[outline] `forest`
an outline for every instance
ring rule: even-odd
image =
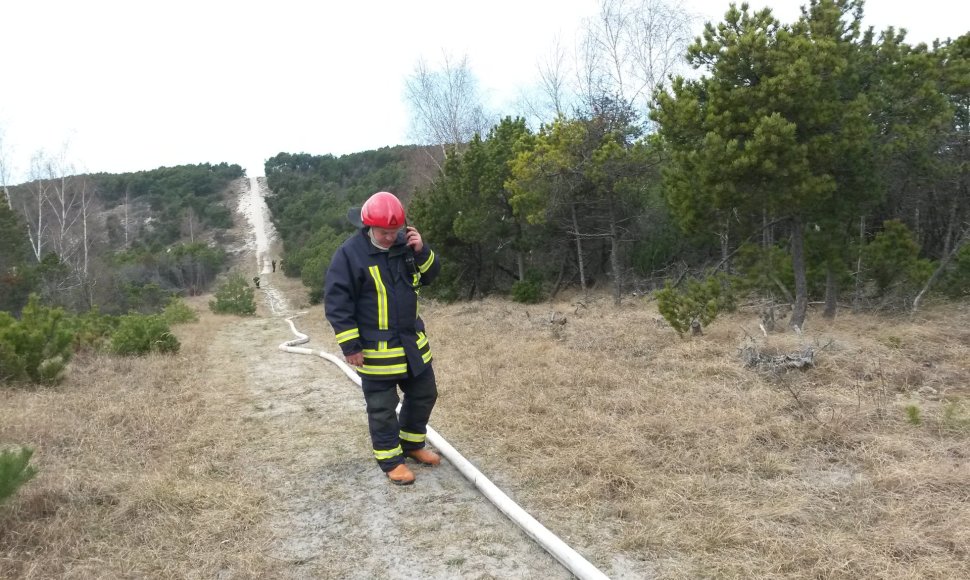
[[[841,305],[858,310],[891,311],[915,309],[926,296],[965,297],[970,287],[970,190],[970,36],[910,46],[903,31],[863,29],[861,2],[811,2],[796,22],[783,25],[768,11],[732,6],[721,23],[708,23],[702,35],[683,45],[691,73],[650,79],[650,72],[671,70],[660,62],[623,57],[624,46],[649,44],[633,24],[648,17],[622,2],[605,2],[601,21],[589,30],[589,73],[569,100],[549,92],[554,114],[536,126],[534,119],[507,116],[489,124],[471,91],[457,94],[446,90],[471,74],[466,62],[447,63],[442,72],[419,66],[408,84],[408,97],[427,136],[426,159],[437,168],[432,179],[406,187],[391,149],[338,158],[282,155],[268,164],[274,220],[286,243],[288,275],[300,275],[316,300],[330,254],[350,230],[344,215],[374,191],[387,188],[407,199],[409,217],[444,259],[444,270],[431,294],[447,301],[497,294],[528,302],[551,297],[564,287],[607,289],[617,303],[626,296],[658,290],[667,310],[694,320],[705,310],[729,307],[740,298],[751,297],[792,308],[791,326],[803,326],[809,301],[824,304],[823,314],[832,318]],[[684,39],[672,34],[661,37],[668,49]],[[434,111],[462,112],[448,118]]]
[[[608,293],[616,304],[631,296],[655,296],[662,314],[677,331],[698,330],[742,301],[761,305],[768,323],[779,308],[791,314],[788,325],[801,330],[811,302],[828,318],[842,308],[881,312],[916,310],[924,299],[965,299],[970,285],[970,36],[909,45],[903,30],[864,28],[862,3],[852,0],[816,0],[805,6],[796,22],[782,23],[769,11],[735,6],[691,40],[687,15],[657,0],[604,0],[598,19],[591,20],[574,69],[569,72],[565,56],[539,70],[545,88],[515,117],[486,111],[467,60],[447,60],[439,70],[420,62],[404,86],[418,143],[338,156],[282,152],[265,162],[271,214],[284,246],[285,275],[302,280],[311,303],[319,302],[330,255],[353,230],[346,214],[377,190],[394,191],[405,201],[410,219],[443,259],[442,275],[425,296],[449,302],[498,295],[522,302],[546,301],[565,288]],[[206,293],[229,265],[230,185],[245,174],[239,165],[202,164],[120,174],[78,174],[60,158],[38,156],[26,183],[5,187],[0,207],[0,308],[16,319],[33,295],[37,305],[93,317],[159,313],[175,298]],[[247,284],[235,279],[237,295]]]
[[[205,291],[227,260],[222,236],[233,224],[226,188],[243,174],[241,166],[228,164],[183,166],[120,174],[70,174],[54,161],[47,161],[36,179],[7,189],[7,201],[0,210],[3,235],[0,269],[3,273],[0,310],[18,313],[31,293],[37,293],[43,303],[80,312],[96,308],[108,314],[156,310],[171,294],[193,294]]]

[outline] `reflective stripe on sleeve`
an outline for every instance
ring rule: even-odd
[[[435,257],[433,250],[431,250],[428,259],[423,263],[418,266],[419,271],[423,274],[430,268],[434,261]]]
[[[342,343],[351,340],[359,338],[359,328],[353,328],[336,334],[336,339],[338,343]]]
[[[428,339],[424,332],[417,332],[418,339],[416,345],[422,358],[423,362],[428,363],[432,360],[432,356]]]

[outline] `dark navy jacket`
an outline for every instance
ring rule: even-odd
[[[424,324],[418,313],[418,295],[421,287],[431,282],[440,270],[440,263],[427,243],[417,255],[405,245],[403,231],[388,251],[382,251],[371,243],[367,228],[363,228],[343,243],[333,256],[326,275],[324,293],[325,313],[336,335],[337,341],[345,355],[364,352],[364,366],[356,369],[361,376],[371,379],[396,379],[419,374],[429,366],[432,358]]]

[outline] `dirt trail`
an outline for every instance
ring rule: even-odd
[[[257,316],[228,325],[210,346],[211,360],[224,360],[242,370],[253,403],[245,420],[255,422],[262,437],[242,443],[253,458],[254,480],[275,494],[272,523],[273,543],[266,548],[268,557],[285,562],[288,578],[544,578],[571,578],[570,574],[491,504],[446,461],[437,469],[414,465],[418,480],[412,487],[390,486],[372,458],[363,400],[358,387],[332,364],[319,357],[285,353],[277,345],[294,338],[284,318],[305,312],[294,322],[312,340],[304,347],[335,352],[335,346],[321,306],[307,307],[306,291],[300,283],[268,268],[270,258],[278,259],[280,247],[264,207],[263,191],[251,191],[252,183],[265,188],[262,178],[241,187],[239,212],[251,220],[246,244],[239,252],[239,264],[255,264],[261,276]]]

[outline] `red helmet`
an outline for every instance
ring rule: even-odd
[[[394,194],[387,192],[377,192],[367,199],[361,208],[361,221],[363,225],[393,230],[405,225],[405,212],[401,203]]]

